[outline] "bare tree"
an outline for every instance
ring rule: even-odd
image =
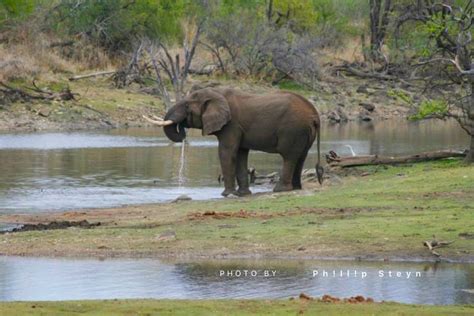
[[[201,45],[207,50],[216,58],[218,66],[223,75],[224,74],[228,73],[227,72],[226,66],[222,54],[222,48],[217,45],[215,44],[217,43],[208,43],[201,41],[198,43]]]
[[[272,47],[270,47],[271,58],[271,62],[274,68],[282,74],[283,74],[283,78],[290,78],[301,84],[306,86],[311,89],[315,89],[320,76],[320,67],[317,61],[318,56],[317,55],[318,48],[321,47],[321,40],[312,36],[299,36],[290,41],[276,41]],[[289,38],[282,29],[280,38]]]
[[[384,42],[387,31],[387,27],[389,23],[389,15],[392,10],[391,0],[370,0],[370,56],[373,61],[383,61],[387,62],[386,58],[383,54],[381,49]]]
[[[400,25],[408,21],[415,21],[419,23],[429,24],[431,32],[431,39],[435,44],[435,49],[429,58],[423,58],[416,66],[425,71],[427,84],[430,89],[441,87],[450,87],[451,89],[446,97],[449,106],[441,116],[454,118],[471,138],[469,153],[465,159],[470,163],[474,162],[474,65],[473,61],[474,53],[472,38],[472,27],[474,22],[473,1],[469,0],[464,7],[453,6],[446,2],[425,1],[424,5],[418,7],[418,10],[413,10],[404,15]]]
[[[129,62],[124,68],[116,72],[114,79],[116,86],[123,87],[135,82],[144,85],[144,79],[153,80],[156,84],[157,93],[161,96],[165,104],[166,110],[170,108],[173,100],[171,98],[167,86],[167,78],[171,84],[173,89],[175,101],[179,101],[184,95],[184,89],[185,83],[190,72],[191,63],[195,53],[203,27],[202,19],[199,23],[195,23],[188,21],[183,23],[184,37],[182,47],[177,50],[171,48],[170,44],[162,40],[153,40],[146,38],[141,39],[137,47],[132,54]]]
[[[225,65],[226,71],[232,71],[238,75],[280,77],[273,82],[277,82],[284,78],[290,78],[313,89],[320,73],[317,61],[317,48],[321,47],[321,39],[313,36],[298,35],[292,32],[289,27],[284,26],[276,27],[267,21],[255,19],[252,15],[239,14],[214,19],[207,28],[206,38],[209,42],[208,49],[220,60],[218,64]]]
[[[141,84],[143,84],[143,72],[144,68],[140,64],[144,46],[144,41],[142,40],[136,46],[131,55],[128,64],[124,67],[116,72],[113,76],[114,85],[118,88],[122,88],[128,86],[134,82]]]
[[[157,46],[159,50],[157,54],[150,54],[156,73],[159,74],[159,68],[161,68],[170,80],[174,89],[175,101],[179,101],[184,95],[184,85],[188,76],[192,60],[195,54],[196,47],[197,47],[202,30],[203,24],[202,20],[197,23],[186,23],[184,26],[184,37],[182,49],[182,55],[184,58],[183,65],[181,65],[181,57],[179,53],[174,56],[173,58],[169,48],[163,41],[158,41]]]

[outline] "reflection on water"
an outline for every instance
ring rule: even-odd
[[[226,261],[194,263],[166,263],[150,259],[118,260],[80,260],[10,257],[0,257],[0,301],[23,300],[63,300],[86,299],[137,298],[183,299],[236,298],[287,298],[303,292],[313,296],[321,296],[325,294],[341,297],[360,295],[371,297],[378,301],[394,301],[406,303],[431,304],[474,304],[474,295],[462,290],[474,288],[474,265],[440,264],[333,261]],[[314,270],[323,271],[350,271],[351,277],[313,277]],[[258,276],[238,277],[220,276],[222,270],[225,276],[229,271],[256,271]],[[264,277],[264,270],[275,271],[275,277]],[[355,271],[368,273],[365,278],[352,276]],[[395,276],[398,270],[404,277],[388,277],[388,270]],[[422,277],[414,277],[416,272],[420,272]],[[384,277],[380,277],[379,271],[384,271]],[[407,273],[411,273],[412,277],[406,278]]]
[[[222,190],[217,181],[220,170],[215,137],[200,137],[200,131],[189,132],[188,143],[185,149],[186,162],[183,166],[182,177],[187,181],[179,187],[179,176],[181,145],[169,142],[160,129],[128,129],[96,132],[9,134],[0,134],[0,213],[13,212],[29,212],[94,207],[107,207],[128,204],[160,202],[170,200],[181,194],[187,194],[194,199],[219,198]],[[350,123],[343,125],[325,125],[322,130],[322,152],[334,150],[341,155],[349,155],[351,150],[345,145],[350,145],[357,154],[403,154],[442,149],[467,147],[468,139],[463,130],[458,127],[456,122],[432,121],[417,122],[397,121],[384,121],[375,123]],[[269,173],[280,169],[281,161],[280,156],[251,151],[249,164],[262,173]],[[306,162],[306,168],[313,168],[316,162],[316,153],[314,145]],[[270,191],[271,187],[255,187],[253,191]]]

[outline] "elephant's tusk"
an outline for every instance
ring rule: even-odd
[[[173,124],[175,123],[171,120],[164,120],[160,118],[156,117],[157,119],[155,120],[148,117],[144,115],[143,114],[143,118],[149,122],[156,125],[164,127],[164,126],[168,126]]]
[[[152,115],[152,118],[159,121],[164,121],[164,119],[155,115]]]

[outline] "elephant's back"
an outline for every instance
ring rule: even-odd
[[[302,96],[292,92],[286,91],[279,91],[277,92],[260,95],[242,93],[240,94],[236,93],[226,96],[229,102],[233,116],[245,130],[257,128],[261,129],[263,123],[268,130],[274,130],[279,129],[287,124],[293,126],[313,125],[315,121],[319,122],[319,116],[315,106]]]
[[[311,125],[315,124],[319,124],[320,121],[319,114],[315,106],[308,100],[304,97],[298,94],[292,92],[286,91],[281,91],[277,94],[289,99],[288,106],[288,110],[286,114],[286,118],[292,121],[295,120],[302,122],[306,122]]]
[[[302,111],[308,114],[318,114],[318,113],[315,107],[309,100],[302,96],[296,93],[289,91],[280,91],[276,93],[280,95],[285,95],[289,97],[292,101],[291,103],[294,107],[295,105],[295,110]]]

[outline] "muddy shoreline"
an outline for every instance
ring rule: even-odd
[[[295,198],[307,196],[312,190],[307,190],[296,193],[259,193],[250,197],[228,200],[217,199],[205,201],[181,201],[177,203],[165,203],[134,205],[111,208],[95,209],[85,209],[35,214],[20,214],[0,215],[0,223],[11,225],[25,225],[29,227],[46,227],[52,223],[73,223],[57,228],[54,224],[52,229],[35,229],[0,233],[0,242],[8,243],[9,238],[26,237],[27,243],[21,249],[12,247],[0,247],[0,256],[53,257],[78,258],[152,258],[173,261],[229,260],[244,259],[267,260],[271,259],[288,260],[327,260],[393,262],[425,262],[474,263],[474,255],[469,251],[457,252],[455,256],[445,255],[439,258],[433,256],[423,249],[421,239],[419,249],[393,250],[388,249],[373,251],[349,247],[342,251],[336,247],[334,249],[324,246],[314,249],[309,253],[300,248],[295,251],[286,252],[270,247],[263,250],[251,249],[244,251],[232,249],[224,250],[217,246],[211,249],[201,250],[191,248],[175,249],[171,246],[164,249],[136,250],[131,247],[116,249],[105,244],[107,242],[97,243],[96,248],[80,247],[67,247],[63,249],[55,249],[54,245],[61,241],[46,241],[53,246],[35,247],[30,240],[37,240],[43,234],[53,233],[57,236],[63,232],[78,234],[94,234],[97,230],[130,229],[144,231],[164,228],[161,234],[149,238],[161,240],[164,244],[179,241],[172,227],[184,221],[193,222],[195,226],[212,219],[222,231],[237,227],[241,224],[226,224],[228,219],[257,220],[264,224],[268,220],[281,216],[296,216],[308,213],[329,215],[347,213],[372,212],[377,209],[347,208],[297,210],[275,213],[264,213],[240,211],[225,213],[227,212],[204,211],[213,207],[231,202],[256,201],[271,198]],[[147,224],[134,222],[154,217],[169,217],[169,213],[179,213],[177,217],[161,223],[151,223]],[[468,232],[458,234],[465,239],[464,235],[471,236]],[[392,208],[386,208],[388,213]]]
[[[180,254],[134,253],[104,253],[99,251],[96,253],[39,253],[32,252],[26,253],[0,253],[0,256],[11,257],[27,257],[50,258],[87,259],[158,259],[167,262],[177,262],[181,263],[206,261],[213,260],[284,260],[297,261],[301,260],[316,261],[348,261],[367,262],[424,263],[453,263],[470,264],[474,263],[474,256],[462,258],[445,258],[438,260],[435,258],[402,256],[390,258],[369,255],[365,256],[350,257],[326,256],[289,255],[269,254],[248,254],[216,255],[192,254]]]

